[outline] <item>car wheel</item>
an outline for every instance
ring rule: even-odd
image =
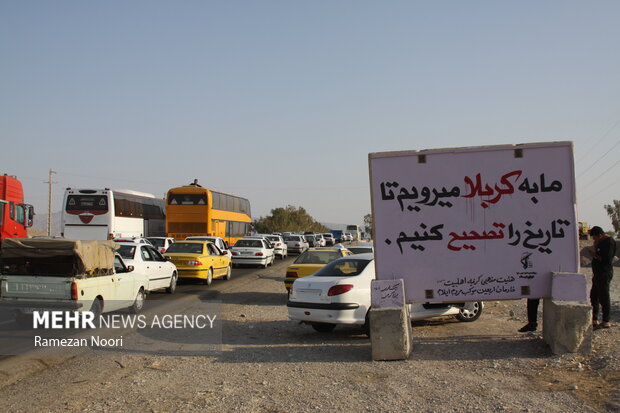
[[[482,302],[477,301],[475,302],[467,303],[465,307],[460,309],[458,315],[457,313],[455,317],[460,321],[465,322],[471,322],[477,320],[480,316],[482,312]]]
[[[268,267],[269,263],[268,259],[266,259],[264,264],[261,266],[265,269]]]
[[[177,281],[177,274],[173,272],[170,282],[170,284],[168,288],[166,288],[166,292],[170,294],[172,294],[176,291]]]
[[[363,325],[362,326],[362,333],[367,336],[370,337],[370,332],[369,317],[370,311],[368,310],[365,317],[365,321]]]
[[[312,323],[311,325],[317,332],[324,333],[330,332],[334,330],[336,326],[336,324],[322,323]]]
[[[130,308],[130,312],[134,314],[138,314],[143,308],[146,297],[145,291],[142,287],[138,292],[138,293],[133,304]]]
[[[226,280],[230,280],[231,278],[232,271],[231,266],[228,266],[227,272],[225,278]]]
[[[209,286],[212,284],[213,276],[213,272],[212,268],[209,268],[207,276],[207,278],[203,281],[205,285]]]

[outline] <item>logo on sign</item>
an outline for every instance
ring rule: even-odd
[[[521,259],[520,261],[524,270],[525,270],[532,267],[533,266],[531,258],[532,254],[531,252],[524,252],[521,257]]]

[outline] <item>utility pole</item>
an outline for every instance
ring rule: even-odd
[[[52,180],[52,174],[56,174],[57,172],[52,170],[50,167],[49,174],[49,180],[50,181],[44,182],[49,184],[48,189],[48,209],[47,230],[47,235],[51,237],[51,227],[52,207],[52,184],[54,183],[58,183]]]

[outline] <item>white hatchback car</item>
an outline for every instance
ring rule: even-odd
[[[161,255],[153,245],[138,242],[116,241],[120,247],[118,252],[127,266],[132,265],[135,273],[144,274],[149,277],[149,291],[164,289],[171,294],[175,292],[178,278],[178,272],[176,266]]]
[[[232,255],[228,243],[220,237],[212,236],[190,236],[185,238],[185,240],[200,241],[209,241],[213,243],[221,251],[226,253],[224,254],[232,259]]]
[[[274,247],[274,254],[282,259],[286,258],[288,254],[288,248],[281,235],[266,235],[265,237]]]
[[[371,281],[375,279],[374,255],[366,253],[344,257],[331,262],[312,275],[295,280],[290,291],[287,304],[289,319],[309,324],[316,330],[320,332],[327,332],[333,330],[337,324],[355,324],[363,326],[364,331],[368,333],[368,313],[371,303]],[[473,321],[479,318],[483,309],[483,302],[478,301],[454,304],[428,304],[420,303],[410,304],[410,320],[420,320],[442,316],[454,316],[461,321]]]
[[[273,265],[275,259],[274,248],[266,239],[257,237],[255,238],[243,238],[237,241],[231,250],[233,266],[238,265],[259,265],[266,268],[270,265]]]

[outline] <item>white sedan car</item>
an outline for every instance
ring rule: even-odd
[[[116,241],[120,247],[118,252],[127,266],[132,265],[135,273],[144,274],[149,277],[149,291],[164,289],[171,294],[176,290],[178,276],[178,272],[176,266],[161,255],[153,245],[138,242],[120,241]]]
[[[168,237],[147,237],[146,239],[154,246],[156,247],[161,254],[163,254],[168,248],[171,245],[175,242],[174,238]]]
[[[301,254],[309,248],[309,245],[307,241],[304,236],[300,235],[284,235],[283,237],[284,241],[287,245],[288,249],[288,252],[293,253]]]
[[[374,255],[368,253],[344,257],[333,261],[312,275],[295,280],[290,291],[287,304],[289,319],[309,324],[316,330],[320,332],[327,332],[333,330],[337,324],[355,324],[363,326],[364,331],[368,333],[368,313],[371,303],[371,281],[375,279]],[[454,316],[461,321],[473,321],[478,319],[483,309],[483,303],[479,301],[455,304],[428,304],[420,303],[410,304],[410,320],[419,320],[442,316]]]
[[[265,238],[243,238],[237,241],[231,250],[233,266],[238,265],[258,265],[266,268],[270,265],[272,265],[275,259],[274,248]]]

